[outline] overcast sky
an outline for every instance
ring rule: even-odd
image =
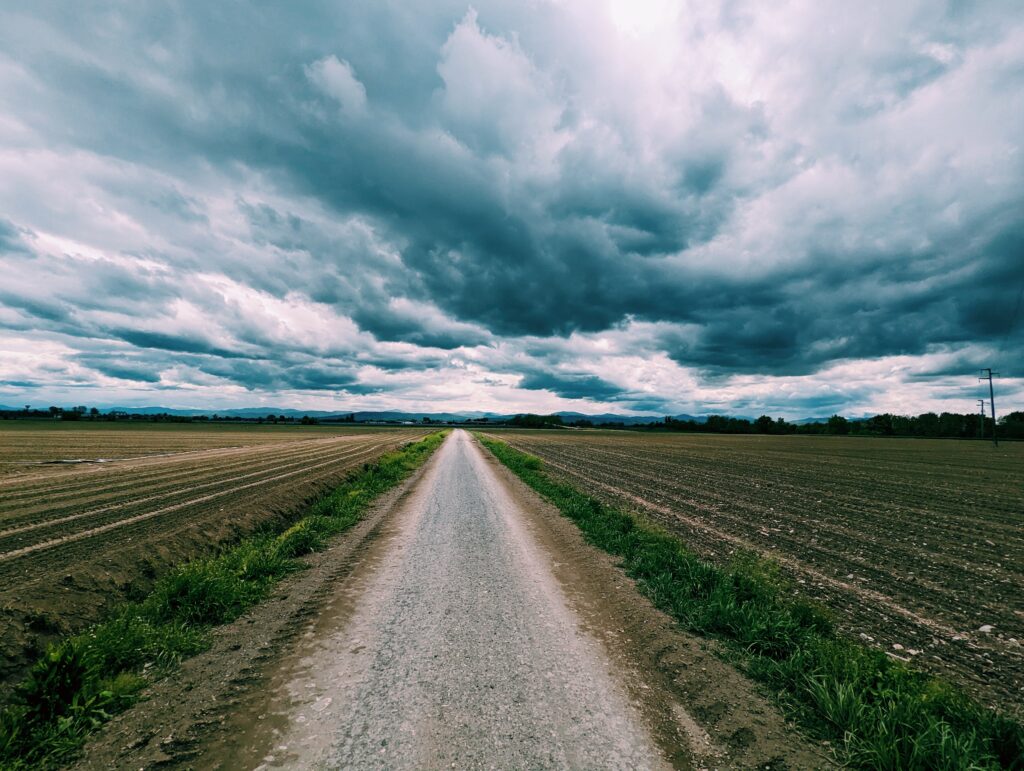
[[[1024,409],[1024,153],[1024,6],[1019,2],[742,2],[608,0],[266,3],[198,2],[34,2],[0,8],[0,403],[376,409],[768,414],[786,416],[975,410],[978,367],[999,369],[997,409]]]

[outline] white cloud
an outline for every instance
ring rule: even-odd
[[[318,60],[306,68],[307,77],[320,91],[337,101],[343,110],[350,114],[357,114],[365,111],[367,99],[365,87],[356,76],[351,65],[346,61],[331,55]]]
[[[445,84],[440,96],[441,109],[446,124],[458,138],[484,154],[497,153],[516,156],[528,148],[558,148],[556,132],[562,109],[551,97],[546,75],[536,68],[515,40],[488,34],[480,28],[476,12],[471,10],[455,28],[442,47],[437,69]]]

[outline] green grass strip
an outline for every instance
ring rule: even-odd
[[[792,596],[792,589],[773,563],[747,554],[723,568],[700,559],[672,535],[639,518],[604,503],[546,474],[540,459],[517,450],[503,442],[477,435],[481,442],[510,470],[577,524],[589,542],[620,558],[622,566],[646,596],[690,631],[725,642],[729,657],[754,679],[765,684],[814,737],[830,741],[839,762],[855,768],[905,770],[1024,769],[1024,730],[1019,724],[976,703],[952,685],[903,665],[879,651],[837,635],[824,609]]]
[[[444,439],[447,432],[438,432],[380,457],[313,504],[305,517],[282,532],[261,532],[212,557],[183,564],[159,579],[146,600],[120,606],[106,621],[50,647],[16,689],[12,702],[0,714],[0,768],[12,771],[55,767],[70,760],[90,733],[116,713],[131,705],[142,687],[153,677],[165,674],[182,660],[207,648],[211,627],[232,621],[266,596],[273,585],[286,575],[303,567],[299,557],[325,547],[331,537],[357,524],[373,501],[419,468]]]

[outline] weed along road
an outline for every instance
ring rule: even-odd
[[[394,521],[394,531],[368,560],[372,562],[344,593],[349,597],[319,619],[316,632],[283,661],[269,683],[270,703],[261,706],[263,718],[208,759],[227,767],[277,766],[296,767],[656,768],[665,766],[637,708],[631,703],[600,643],[582,631],[548,565],[548,557],[530,535],[517,505],[468,433],[460,430],[452,433]]]

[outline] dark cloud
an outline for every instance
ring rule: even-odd
[[[464,346],[474,346],[487,343],[491,337],[484,332],[464,326],[435,325],[428,318],[418,317],[414,312],[400,314],[386,307],[365,307],[357,310],[352,317],[360,327],[371,332],[380,340],[405,342],[418,346],[451,350]]]
[[[427,353],[417,353],[416,355],[402,356],[384,356],[372,354],[360,356],[355,360],[360,364],[364,364],[390,371],[414,370],[419,371],[438,368],[443,366],[447,360],[446,356]]]
[[[145,383],[160,383],[159,371],[152,361],[148,361],[142,357],[120,358],[90,355],[81,355],[75,358],[85,366],[109,377]]]
[[[0,323],[10,330],[75,338],[79,364],[106,376],[152,384],[175,364],[252,389],[373,392],[358,370],[366,364],[403,377],[463,366],[467,348],[474,366],[522,376],[520,389],[659,411],[684,394],[639,392],[625,370],[598,377],[578,359],[605,355],[589,339],[614,332],[626,357],[632,342],[647,357],[662,355],[705,378],[811,376],[841,362],[956,351],[964,365],[1023,345],[1014,309],[1024,282],[1024,162],[1020,147],[1024,63],[1014,43],[1024,26],[1016,8],[905,3],[881,25],[870,9],[850,11],[842,28],[822,25],[822,9],[808,8],[768,35],[758,4],[740,2],[686,12],[636,41],[587,4],[564,3],[524,10],[512,3],[339,4],[323,1],[295,10],[282,4],[254,11],[243,3],[71,8],[46,2],[3,12],[0,45],[19,69],[2,70],[0,108],[15,118],[17,147],[0,173],[16,182],[1,190],[0,251],[14,280],[0,286]],[[953,372],[948,362],[921,366],[916,378]],[[867,400],[872,394],[847,390],[814,399]],[[741,53],[728,69],[717,46]]]
[[[170,334],[143,330],[129,329],[112,329],[108,332],[114,337],[142,348],[149,348],[175,352],[207,354],[229,359],[238,357],[242,354],[220,347],[198,337]]]
[[[332,366],[326,363],[293,363],[276,360],[229,360],[210,359],[200,362],[194,362],[198,368],[207,373],[245,386],[250,389],[273,390],[289,389],[318,391],[325,390],[331,391],[344,390],[359,386],[350,368],[342,366]]]
[[[68,319],[74,309],[54,298],[37,298],[20,295],[0,288],[0,301],[9,307],[22,310],[36,320],[46,322],[62,322]]]
[[[581,372],[571,373],[539,370],[525,372],[519,384],[520,388],[531,390],[545,390],[567,399],[577,399],[593,402],[613,403],[629,411],[655,413],[671,411],[671,400],[629,390],[595,375]]]
[[[151,205],[184,221],[194,223],[208,223],[208,218],[201,208],[201,204],[196,199],[187,197],[174,190],[167,190],[156,193],[149,201]]]
[[[524,376],[519,387],[534,390],[548,390],[566,398],[575,399],[586,399],[598,401],[619,401],[624,394],[623,389],[598,377],[586,374],[562,375],[545,372],[534,372]]]
[[[29,253],[24,243],[24,237],[26,233],[7,220],[0,218],[0,254],[9,253]]]

